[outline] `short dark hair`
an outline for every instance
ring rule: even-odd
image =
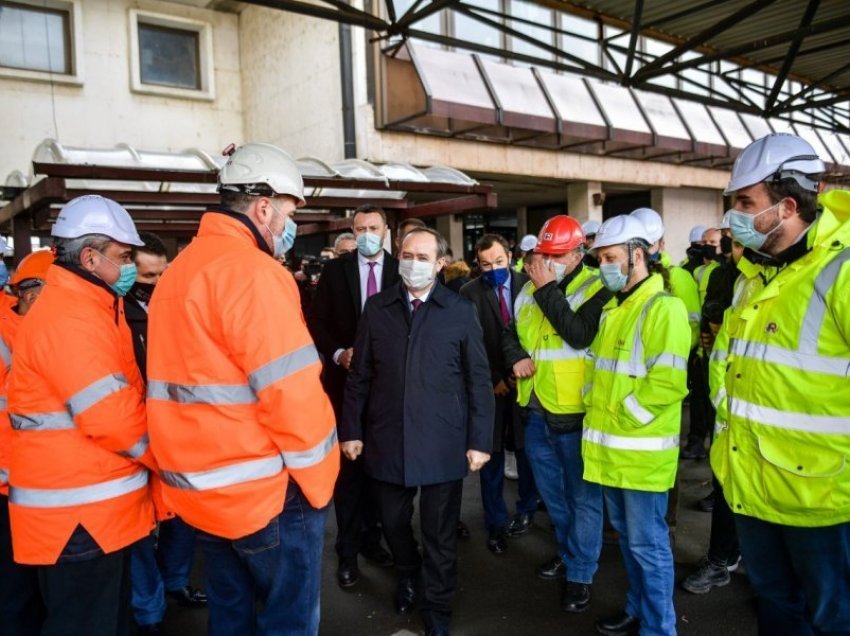
[[[436,238],[437,246],[437,254],[436,258],[439,259],[445,257],[449,248],[447,241],[440,233],[433,229],[423,225],[423,227],[416,227],[405,233],[402,238],[402,241],[412,234],[422,233],[431,235]]]
[[[135,259],[137,253],[146,253],[156,256],[167,257],[167,250],[165,245],[161,239],[155,234],[147,231],[139,232],[139,236],[144,244],[143,246],[135,246],[132,251],[132,257]]]
[[[257,197],[253,195],[246,194],[239,192],[234,192],[223,190],[220,194],[221,205],[237,212],[243,213],[247,211],[251,204]]]
[[[387,216],[384,210],[380,207],[373,204],[367,203],[357,207],[354,212],[352,216],[352,223],[357,214],[361,214],[362,213],[366,214],[375,213],[380,215],[385,225],[387,224]]]
[[[405,219],[399,222],[398,226],[399,230],[399,235],[405,234],[415,228],[427,228],[426,224],[420,219],[416,218],[408,218],[410,219]],[[406,232],[402,233],[400,228],[407,228]]]
[[[507,254],[510,255],[511,251],[508,243],[506,239],[500,235],[491,233],[489,234],[484,234],[476,243],[474,248],[476,256],[477,256],[479,252],[491,249],[494,245],[498,244],[502,246]]]
[[[795,200],[797,204],[797,210],[801,219],[807,223],[812,223],[816,218],[819,207],[817,201],[818,193],[804,188],[794,179],[789,178],[773,181],[769,180],[764,182],[771,203],[775,204],[785,198],[791,198]]]

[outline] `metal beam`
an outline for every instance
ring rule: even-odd
[[[686,16],[691,18],[696,14],[708,8],[715,8],[731,0],[708,0],[702,4],[695,6],[688,6],[686,9],[678,10],[671,14],[658,18],[645,26],[646,29],[654,29],[668,22],[671,22]]]
[[[775,114],[773,110],[776,100],[792,66],[805,35],[798,34],[793,39],[789,47],[782,65],[777,75],[770,93],[766,101],[764,110],[766,114],[770,115]],[[800,29],[803,29],[811,24],[819,6],[820,0],[809,0],[800,22]]]
[[[18,215],[25,210],[30,210],[37,201],[46,204],[68,201],[64,180],[59,178],[46,178],[27,189],[0,210],[0,224],[5,223]]]
[[[850,62],[842,66],[803,88],[804,89],[796,94],[792,95],[776,106],[776,113],[784,112],[784,109],[793,102],[830,81],[832,78],[842,74],[850,68]]]
[[[432,0],[429,5],[416,12],[411,12],[413,7],[408,11],[394,24],[387,29],[387,34],[392,35],[401,32],[408,26],[444,9],[458,4],[461,0]]]
[[[484,195],[474,195],[420,204],[411,207],[400,215],[400,220],[415,218],[424,218],[456,213],[464,211],[495,208],[497,204],[497,196],[494,192]]]
[[[365,28],[383,32],[389,27],[388,23],[382,19],[366,13],[356,14],[334,10],[317,5],[310,4],[296,0],[246,0],[248,3],[269,8],[287,11],[324,19],[328,19]]]
[[[623,76],[623,84],[628,85],[628,81],[631,76],[634,62],[634,56],[640,30],[643,10],[643,0],[635,0],[635,4],[633,16],[631,33],[630,38],[626,65]]]
[[[808,110],[814,108],[821,108],[844,102],[850,101],[850,87],[839,91],[829,98],[813,101],[800,105],[788,107],[782,112],[786,113],[795,112],[803,110]],[[0,222],[2,222],[2,218],[0,218]]]

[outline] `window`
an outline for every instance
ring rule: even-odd
[[[198,99],[214,99],[211,26],[203,22],[131,10],[130,29],[131,55],[131,83],[134,92]]]
[[[553,12],[536,4],[519,0],[512,0],[510,7],[510,15],[538,24],[550,27],[553,25]],[[549,29],[530,25],[525,22],[509,21],[509,26],[515,30],[551,46],[553,45],[553,32]],[[554,57],[552,53],[520,38],[511,37],[511,49],[518,53],[550,60]]]
[[[561,35],[561,46],[563,50],[595,65],[600,64],[599,25],[594,21],[567,14],[561,14],[561,29],[570,33]]]
[[[78,53],[75,49],[76,35],[73,31],[78,21],[76,13],[79,7],[70,2],[43,0],[36,5],[26,0],[15,2],[0,0],[0,76],[75,83],[79,81],[76,61]]]
[[[454,12],[454,36],[459,39],[480,44],[499,49],[504,49],[503,37],[501,31],[480,21],[459,12]],[[466,5],[472,8],[478,7],[497,12],[501,11],[501,0],[470,0]],[[491,13],[480,12],[480,15],[493,21],[502,22],[501,18]]]

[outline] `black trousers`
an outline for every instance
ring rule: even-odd
[[[704,444],[707,437],[712,434],[715,421],[715,410],[711,402],[708,378],[708,356],[701,357],[693,354],[689,361],[692,384],[690,403],[690,425],[687,440],[688,446]]]
[[[38,633],[44,617],[44,611],[38,584],[38,571],[36,567],[17,564],[13,559],[8,503],[8,497],[0,494],[0,633],[4,636],[31,636]]]
[[[373,482],[375,491],[378,497],[383,529],[392,553],[400,577],[416,577],[421,569],[423,590],[421,608],[426,627],[447,626],[451,615],[451,603],[457,587],[457,526],[460,516],[462,493],[462,480],[458,480],[415,488],[378,481]],[[419,493],[420,523],[423,549],[423,558],[419,554],[411,525],[417,489]]]
[[[735,564],[740,554],[736,524],[734,515],[725,499],[720,484],[713,477],[714,499],[714,505],[712,511],[710,538],[708,556],[711,561],[717,565],[725,565],[730,566]]]
[[[378,522],[377,506],[371,485],[372,481],[363,470],[363,459],[359,458],[353,462],[342,456],[340,470],[334,490],[334,507],[337,524],[337,534],[335,549],[340,559],[354,559],[362,547],[379,544],[381,537],[381,529]]]

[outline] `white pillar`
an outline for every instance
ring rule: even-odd
[[[602,222],[603,218],[602,197],[602,189],[601,182],[578,182],[567,185],[567,192],[568,198],[567,203],[569,215],[581,223],[591,219]],[[598,195],[596,198],[598,202],[594,202],[594,195]]]
[[[449,214],[437,217],[436,222],[436,229],[447,241],[456,259],[462,259],[464,254],[463,243],[463,226],[462,215]]]
[[[723,215],[723,204],[722,193],[718,190],[683,187],[681,188],[656,188],[651,191],[651,205],[663,218],[665,229],[665,249],[670,255],[673,262],[677,263],[685,258],[685,251],[689,244],[689,234],[692,227],[699,225],[710,227],[718,225]]]

